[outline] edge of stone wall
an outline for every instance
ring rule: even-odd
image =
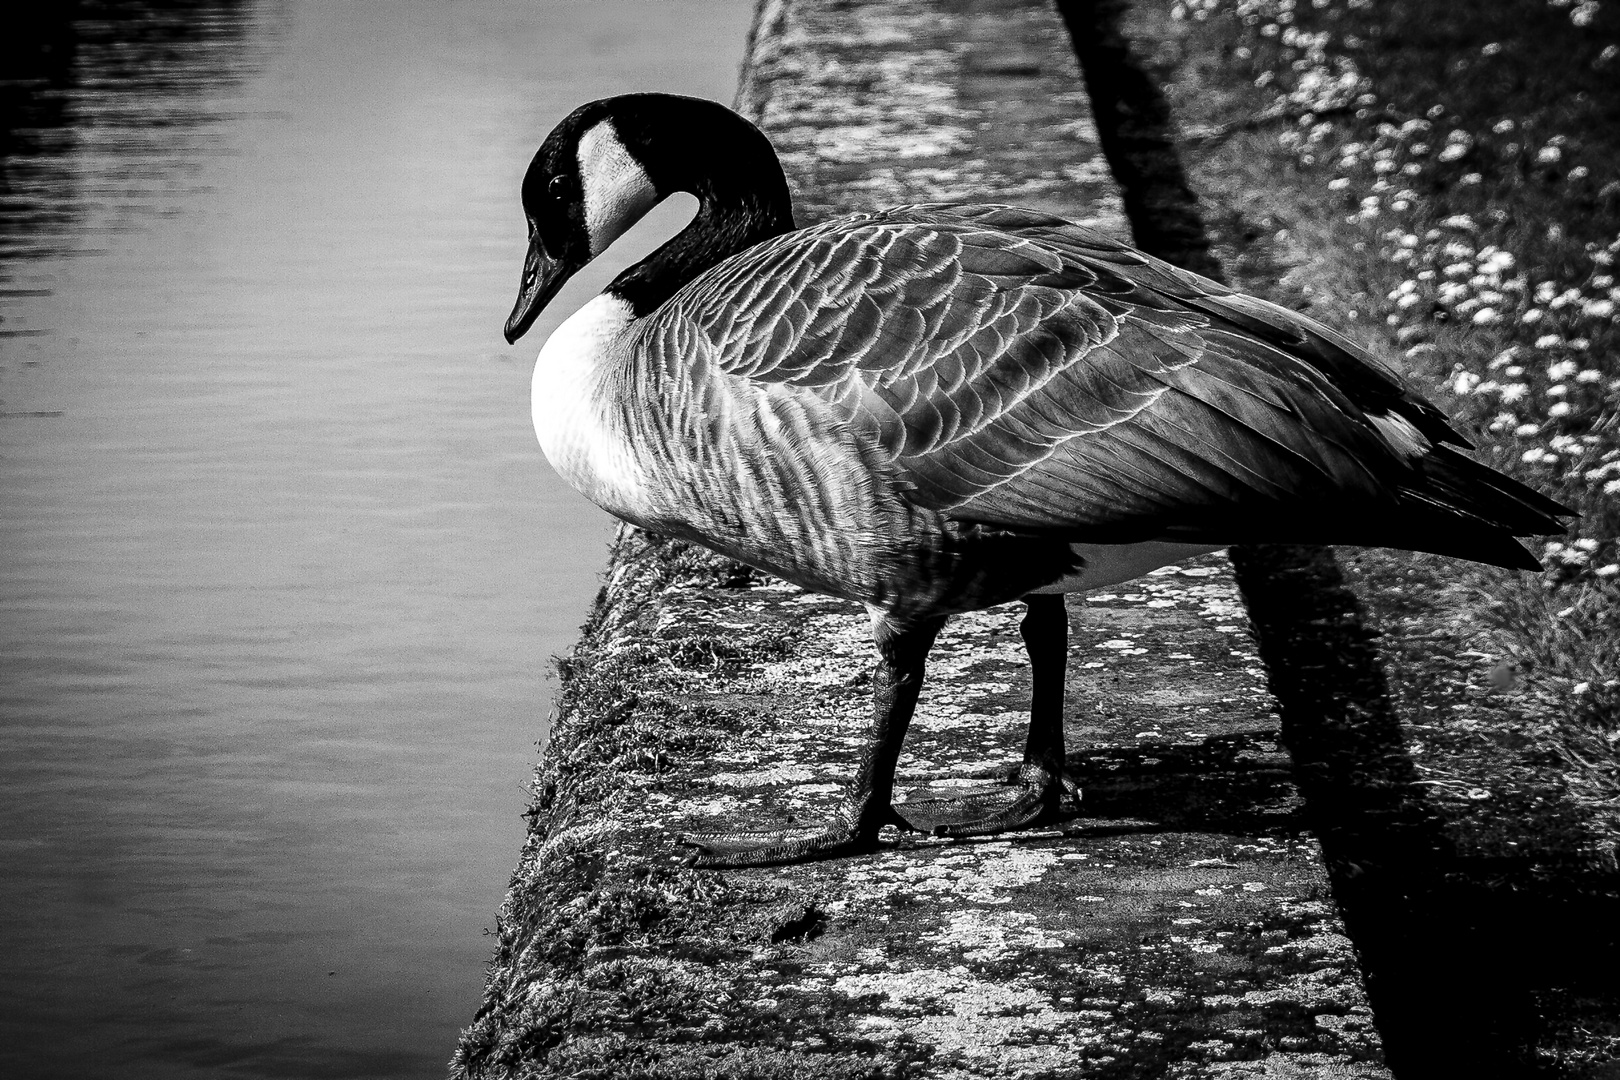
[[[692,549],[623,529],[613,544],[608,581],[563,675],[556,724],[537,771],[530,831],[502,912],[485,1003],[463,1037],[453,1067],[462,1076],[937,1076],[1144,1075],[1386,1076],[1358,970],[1278,742],[1278,724],[1223,560],[1186,565],[1077,607],[1069,731],[1072,759],[1086,790],[1085,817],[1056,830],[987,842],[897,841],[871,859],[723,873],[685,869],[670,834],[730,819],[797,821],[820,814],[848,769],[850,741],[865,700],[864,619],[849,605],[808,595]],[[758,8],[738,101],[778,142],[807,221],[842,207],[996,192],[1122,232],[1123,218],[1074,67],[1052,10],[1037,2],[842,4],[764,0]],[[993,793],[996,771],[1014,760],[1026,685],[1012,612],[958,619],[942,640],[900,778],[916,800]]]

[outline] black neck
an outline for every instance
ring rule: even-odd
[[[685,229],[649,256],[620,274],[608,289],[628,301],[637,318],[650,314],[698,275],[732,255],[794,228],[791,212],[776,213],[765,207],[708,202],[700,195],[699,211]]]
[[[701,273],[734,254],[795,228],[788,186],[773,148],[755,127],[715,103],[676,98],[656,99],[642,99],[681,115],[653,115],[644,105],[635,120],[616,120],[622,137],[640,142],[640,155],[661,194],[688,191],[700,201],[698,211],[686,228],[645,259],[623,272],[608,288],[628,302],[637,318],[648,315]],[[645,116],[646,127],[636,123]]]

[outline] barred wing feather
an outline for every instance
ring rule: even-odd
[[[1378,541],[1344,533],[1367,508],[1425,499],[1412,445],[1398,446],[1368,415],[1396,417],[1429,443],[1461,442],[1439,413],[1354,345],[1313,321],[1153,260],[1091,230],[1029,211],[1005,207],[916,206],[838,220],[769,241],[711,268],[656,314],[648,332],[671,366],[693,356],[684,334],[698,334],[719,371],[754,386],[815,399],[875,444],[910,501],[958,520],[1105,542],[1169,539],[1222,544],[1258,537],[1285,540],[1318,508],[1346,543]]]

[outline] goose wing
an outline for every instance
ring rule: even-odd
[[[1395,543],[1344,534],[1369,509],[1446,502],[1417,482],[1428,460],[1473,464],[1440,444],[1463,444],[1438,411],[1356,346],[1316,322],[1171,266],[1062,219],[1008,207],[918,206],[831,222],[768,242],[722,263],[677,295],[656,318],[702,340],[715,366],[731,376],[819,399],[875,442],[912,502],[959,520],[1011,529],[1061,533],[1098,543],[1166,539],[1223,544],[1255,538],[1307,541],[1313,505],[1338,527],[1334,543]]]

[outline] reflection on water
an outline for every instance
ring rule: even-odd
[[[85,241],[133,228],[140,217],[182,196],[201,171],[205,157],[218,146],[219,125],[230,118],[221,99],[258,65],[251,51],[264,47],[264,31],[254,34],[240,2],[98,4],[80,1],[40,6],[30,19],[8,28],[0,87],[0,193],[7,214],[0,224],[0,259],[65,254],[84,250]]]
[[[575,103],[607,93],[652,87],[729,98],[751,6],[746,0],[199,2],[46,5],[36,33],[8,26],[0,98],[0,826],[0,1076],[434,1076],[478,1003],[490,925],[519,842],[524,781],[546,709],[545,657],[567,647],[594,588],[609,523],[549,475],[527,429],[527,377],[537,341],[612,268],[574,285],[519,349],[499,341],[523,254],[516,185],[540,135]]]

